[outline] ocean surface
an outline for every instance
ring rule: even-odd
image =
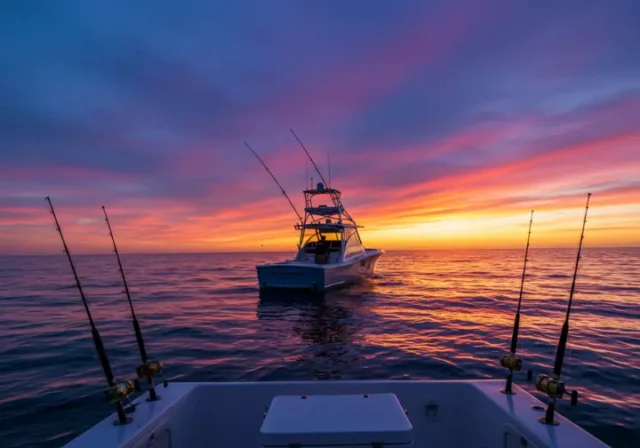
[[[256,284],[255,264],[277,260],[290,254],[234,254],[122,255],[150,357],[163,360],[168,379],[208,381],[485,378],[505,376],[498,359],[508,350],[521,275],[523,250],[451,251],[389,252],[380,259],[376,279],[314,299],[299,296],[260,298]],[[61,446],[111,413],[113,409],[101,399],[105,381],[93,346],[89,326],[65,256],[0,257],[0,446]],[[558,411],[614,447],[640,447],[640,249],[583,249],[562,380],[581,393],[577,408],[562,401]],[[576,250],[531,250],[521,318],[519,353],[535,374],[550,373],[566,306]],[[117,378],[132,378],[139,356],[114,255],[73,257]],[[541,397],[521,374],[515,382]]]

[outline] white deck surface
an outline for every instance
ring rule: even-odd
[[[163,400],[151,403],[138,399],[138,408],[132,415],[134,422],[125,426],[113,426],[114,414],[68,444],[70,448],[93,447],[259,447],[263,441],[261,432],[265,419],[265,412],[276,396],[289,395],[299,396],[328,395],[395,394],[412,427],[413,447],[485,447],[522,446],[520,442],[524,437],[528,447],[574,447],[591,448],[607,446],[557,413],[558,426],[547,426],[538,421],[542,413],[531,408],[531,404],[544,404],[514,384],[515,395],[505,395],[500,392],[504,385],[504,380],[483,380],[478,381],[327,381],[293,382],[215,383],[170,383],[168,387],[157,389]],[[303,431],[314,426],[301,427],[301,421],[293,421],[289,432]],[[389,405],[390,419],[394,419],[397,409]],[[337,410],[333,407],[325,411],[334,414]],[[562,409],[569,404],[561,402],[558,408]]]

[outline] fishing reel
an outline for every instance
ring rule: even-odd
[[[146,401],[155,401],[160,398],[156,393],[154,384],[153,379],[154,376],[160,376],[160,377],[165,388],[169,385],[167,381],[163,375],[162,362],[157,360],[149,361],[137,367],[136,372],[138,379],[147,378],[149,386],[149,396]]]
[[[504,355],[500,360],[500,363],[502,367],[507,369],[511,371],[520,371],[523,364],[522,360],[513,354]]]
[[[578,399],[578,391],[574,390],[570,392],[567,391],[565,384],[561,381],[545,374],[541,374],[537,377],[536,384],[536,389],[554,399],[563,399],[565,395],[570,395],[570,402],[572,406],[577,405]]]
[[[143,377],[149,378],[158,375],[162,376],[162,361],[149,361],[137,367],[136,371],[138,379],[145,378]]]
[[[509,354],[502,356],[500,360],[500,365],[504,368],[508,370],[507,380],[505,387],[501,392],[510,395],[514,394],[512,389],[513,377],[513,372],[519,372],[522,368],[523,364],[522,360],[513,353],[509,353]],[[532,381],[532,371],[527,369],[527,381]]]
[[[117,404],[125,401],[130,405],[123,410],[127,413],[135,412],[135,404],[132,403],[130,397],[133,393],[141,391],[138,379],[134,380],[127,380],[108,388],[105,392],[106,400],[112,404]]]

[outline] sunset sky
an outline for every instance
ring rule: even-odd
[[[343,190],[344,203],[361,226],[365,245],[387,249],[523,248],[531,208],[535,210],[533,247],[576,247],[587,191],[593,193],[585,246],[640,246],[640,3],[636,1],[375,1],[91,2],[82,0],[59,2],[2,2],[0,15],[0,254],[58,254],[62,248],[43,197],[50,195],[73,253],[103,253],[111,249],[100,206],[107,206],[121,252],[180,252],[293,250],[298,239],[293,227],[296,217],[272,180],[243,144],[245,140],[263,157],[300,209],[305,182],[306,157],[288,130],[293,127],[326,174],[327,150],[331,155],[332,186]]]

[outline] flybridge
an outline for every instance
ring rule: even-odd
[[[302,224],[296,226],[296,229],[308,228],[310,229],[317,225],[321,228],[328,225],[335,227],[340,226],[356,228],[358,227],[352,217],[346,210],[341,200],[341,191],[331,188],[326,188],[322,182],[319,182],[316,189],[309,189],[303,191],[305,198],[305,216]],[[326,203],[317,204],[318,197],[323,198]],[[313,203],[316,199],[316,204]]]

